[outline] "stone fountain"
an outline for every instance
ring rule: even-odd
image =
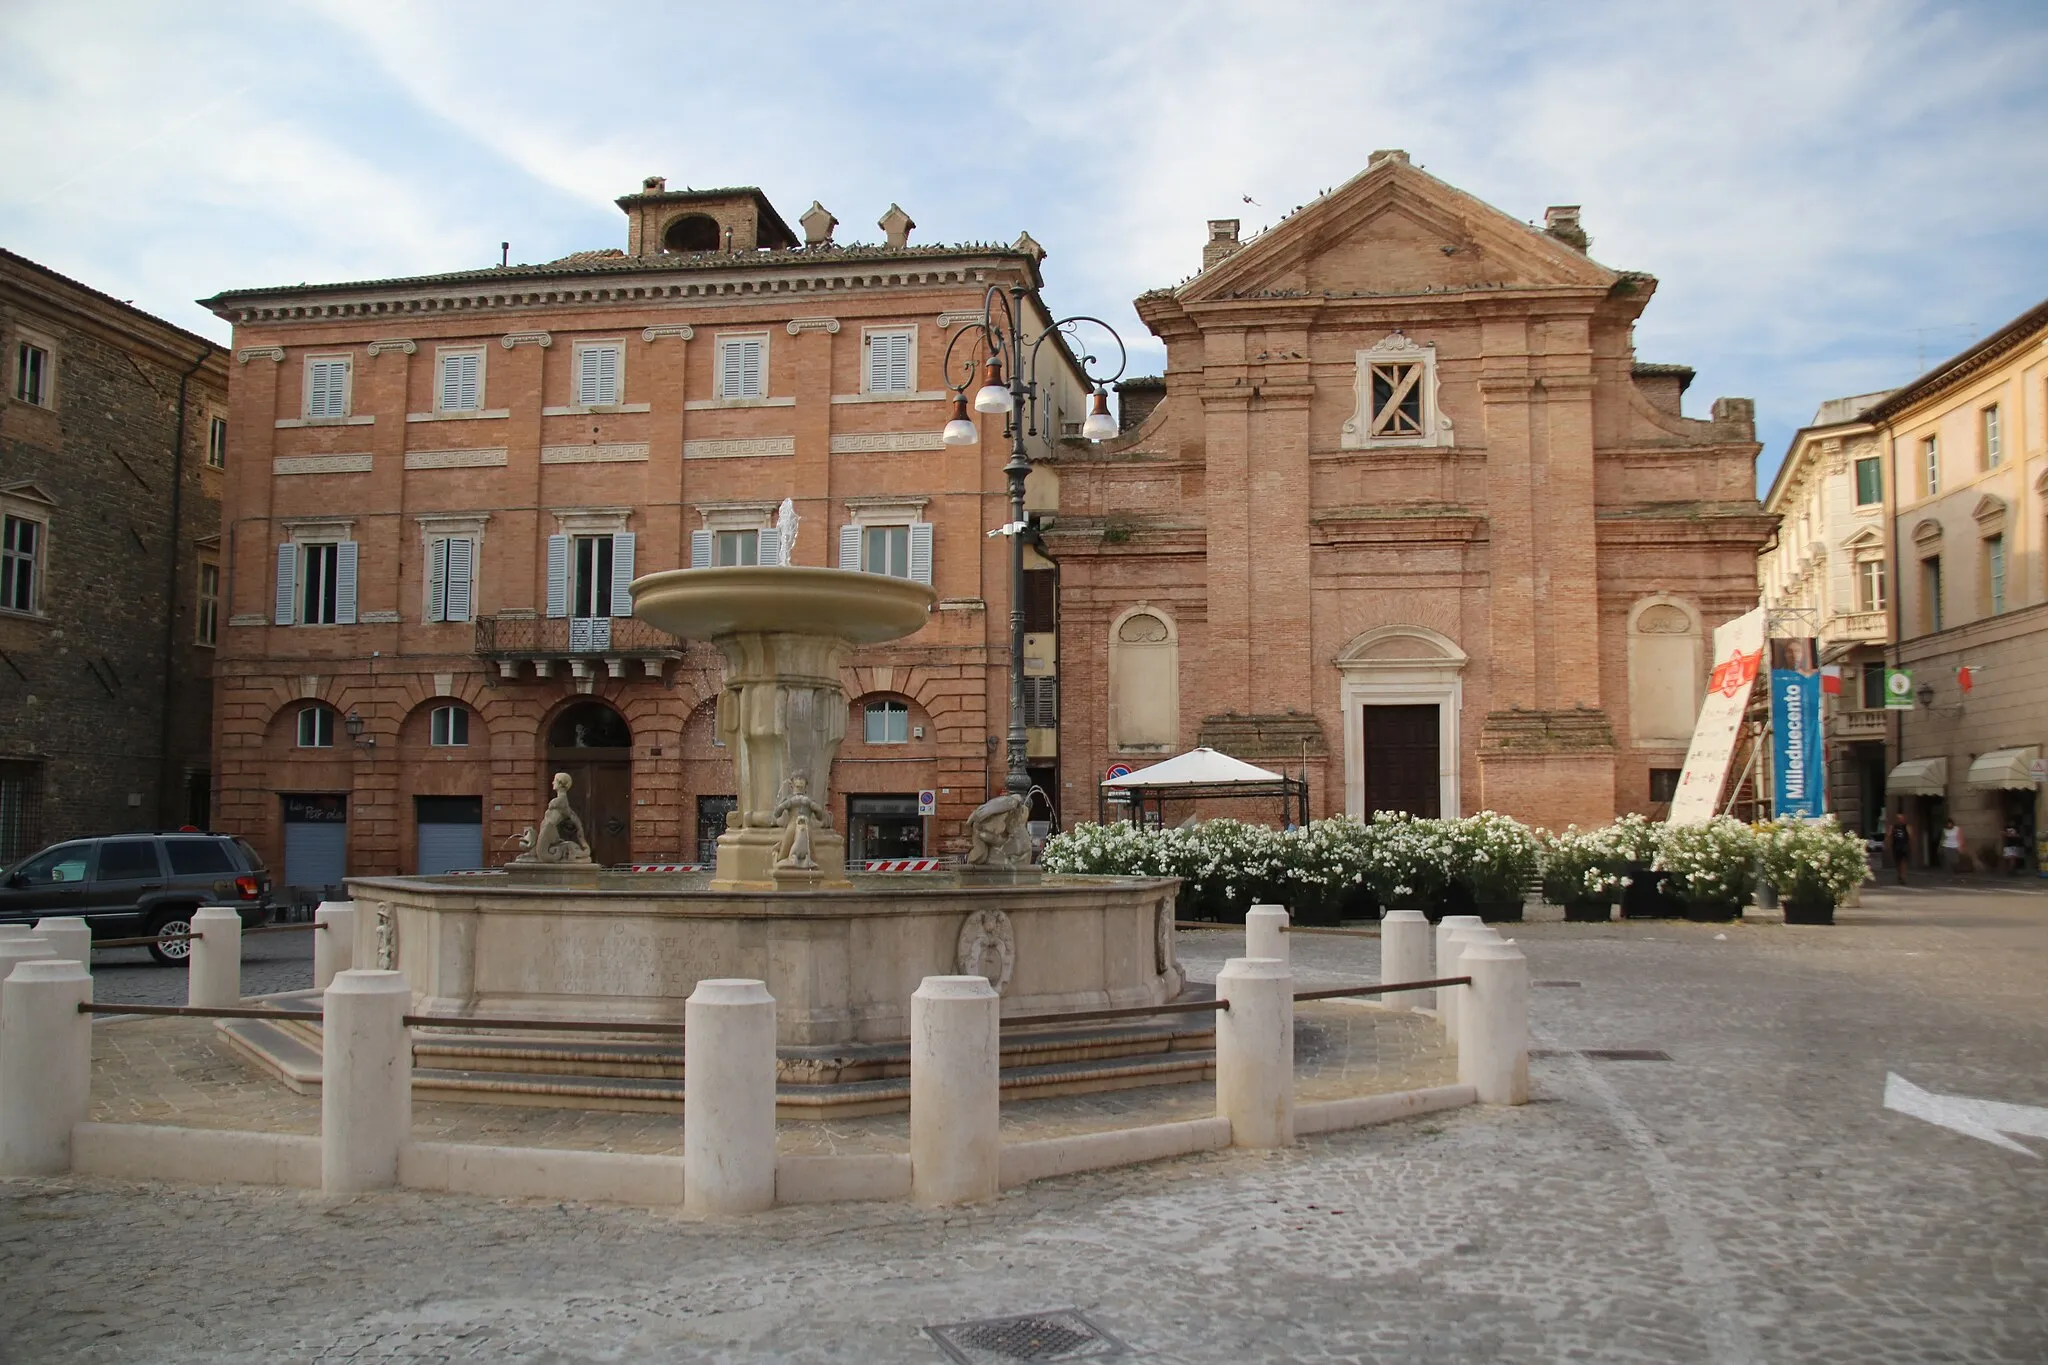
[[[1005,1017],[1166,1003],[1186,984],[1174,955],[1174,880],[1037,876],[1012,803],[999,796],[971,818],[972,849],[954,873],[850,875],[832,815],[831,772],[850,711],[839,673],[855,648],[911,635],[927,621],[934,593],[911,580],[843,570],[773,566],[678,570],[647,575],[631,584],[636,615],[681,637],[711,641],[727,661],[716,726],[736,761],[739,805],[719,841],[713,873],[635,873],[599,868],[575,842],[574,796],[560,786],[523,858],[486,875],[350,878],[358,910],[354,962],[402,970],[413,992],[413,1010],[451,1023],[415,1031],[415,1090],[438,1098],[635,1107],[669,1105],[679,1091],[678,1066],[643,1036],[501,1034],[462,1020],[512,1016],[584,1022],[679,1022],[700,978],[760,978],[776,1001],[784,1114],[817,1116],[899,1108],[907,1101],[909,999],[925,976],[982,973],[998,988]],[[1207,1017],[1178,1017],[1005,1033],[1005,1089],[1037,1094],[1198,1079],[1213,1073]],[[232,1022],[227,1031],[289,1078],[312,1079],[303,1056],[258,1036],[283,1026]],[[794,517],[785,504],[785,545],[794,542]]]

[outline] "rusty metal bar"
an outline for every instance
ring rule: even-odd
[[[324,1015],[315,1011],[294,1011],[252,1007],[207,1007],[171,1006],[98,1002],[82,1002],[77,1006],[79,1013],[103,1015],[141,1015],[187,1017],[236,1018],[321,1021]]]
[[[681,1035],[685,1026],[681,1023],[657,1023],[613,1022],[590,1020],[554,1020],[527,1018],[505,1018],[407,1015],[402,1018],[407,1026],[458,1027],[547,1031],[645,1033]]]
[[[295,923],[268,925],[243,928],[242,933],[243,937],[259,934],[316,930],[325,930],[330,926],[325,922],[303,922]]]
[[[1334,988],[1296,993],[1292,998],[1296,1001],[1313,1000],[1372,995],[1455,985],[1470,985],[1472,980],[1469,976],[1455,977],[1411,982],[1352,987]]]
[[[203,938],[203,933],[187,933],[156,936],[143,936],[124,938],[94,940],[90,946],[95,949],[103,948],[136,947],[189,941]]]
[[[1228,1009],[1227,1001],[1215,999],[1207,1001],[1177,1002],[1160,1005],[1127,1007],[1048,1014],[1019,1016],[1001,1019],[1002,1028],[1125,1018],[1139,1018],[1158,1014],[1203,1012]]]
[[[1282,932],[1315,935],[1360,937],[1377,939],[1381,937],[1382,931],[1378,929],[1351,929],[1332,927],[1301,926],[1290,924],[1282,927]]]

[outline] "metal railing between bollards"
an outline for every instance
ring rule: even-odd
[[[1335,927],[1287,925],[1279,926],[1279,931],[1285,933],[1371,938],[1376,939],[1383,935],[1380,929],[1351,929]],[[1216,921],[1180,921],[1176,920],[1173,927],[1182,930],[1242,930],[1244,926],[1240,924]]]
[[[543,1031],[641,1033],[680,1037],[684,1031],[683,1023],[446,1016],[406,1014],[401,1021],[408,1026],[488,1028]],[[319,1011],[240,1006],[178,1006],[107,1002],[83,1002],[77,1007],[80,1013],[99,1015],[241,1018],[275,1021],[323,1021],[326,1015]]]
[[[95,949],[157,945],[198,940],[205,936],[201,931],[188,933],[104,939],[95,939],[90,946]],[[329,926],[324,922],[305,922],[244,928],[241,932],[242,937],[269,933],[325,930]]]

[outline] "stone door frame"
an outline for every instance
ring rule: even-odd
[[[1366,819],[1363,708],[1368,705],[1437,705],[1438,711],[1440,809],[1445,819],[1461,815],[1460,732],[1463,669],[1468,656],[1449,638],[1424,626],[1394,625],[1374,628],[1356,637],[1337,655],[1343,721],[1346,812],[1356,818]]]

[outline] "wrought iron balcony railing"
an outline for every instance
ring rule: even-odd
[[[477,617],[475,651],[478,656],[510,662],[525,659],[567,659],[590,656],[625,659],[681,659],[685,648],[683,640],[633,617],[560,618],[517,615]]]

